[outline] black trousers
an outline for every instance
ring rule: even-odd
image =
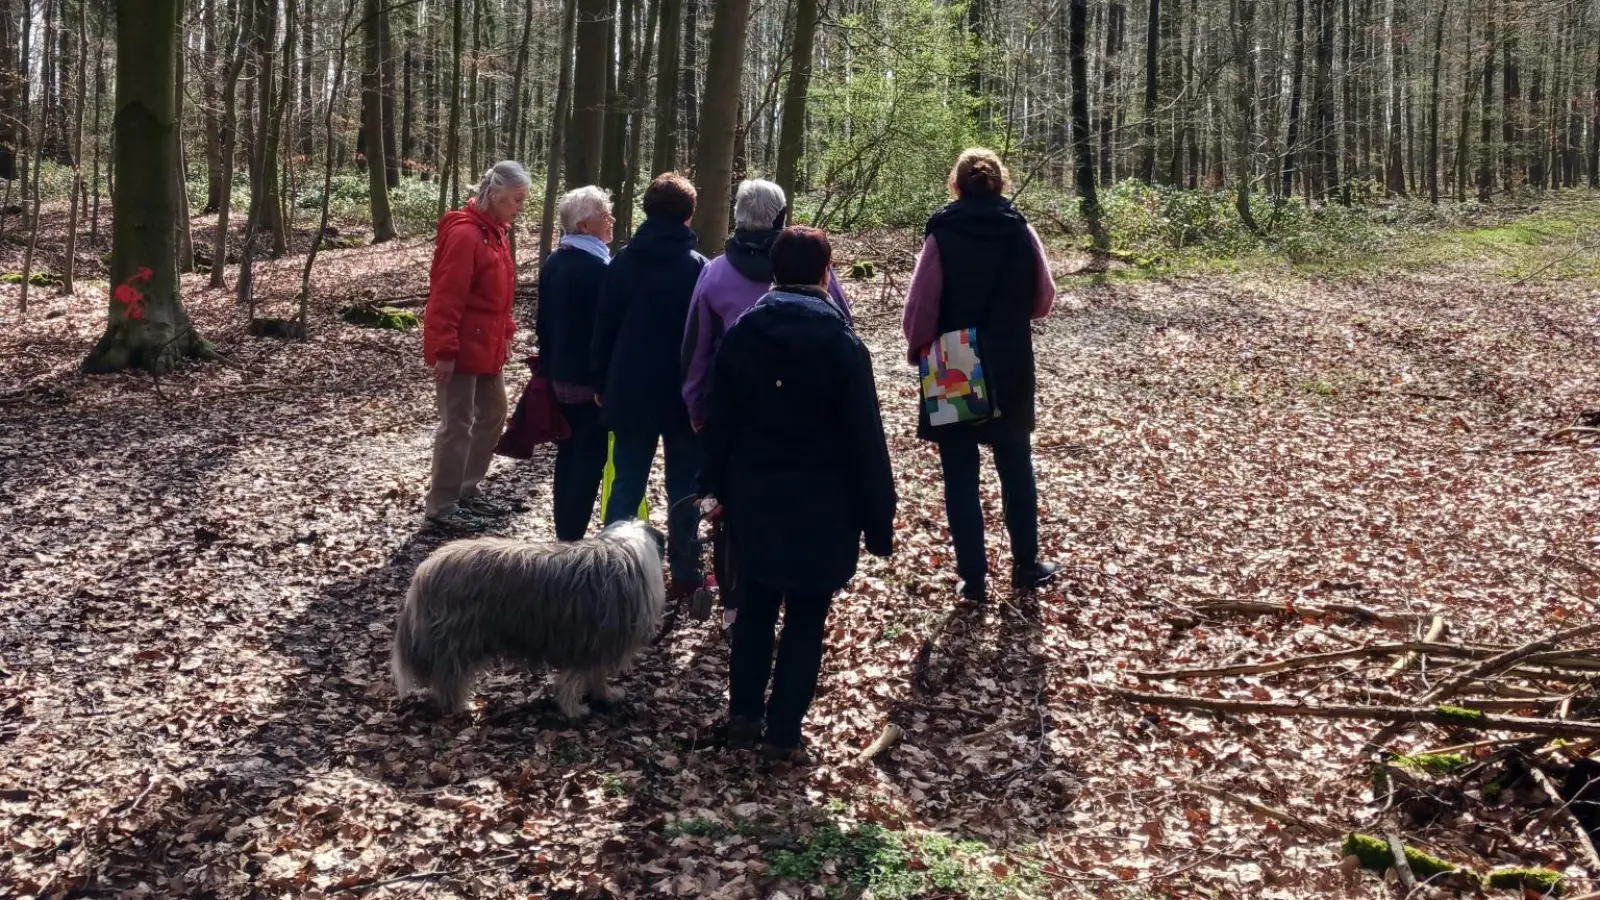
[[[985,584],[987,573],[984,520],[979,487],[980,454],[978,443],[971,441],[947,440],[938,444],[942,466],[946,509],[959,577],[970,585],[981,586]],[[1010,538],[1014,566],[1027,566],[1037,562],[1039,543],[1037,491],[1030,444],[1024,440],[992,446],[994,465],[1000,481],[1004,518]]]
[[[800,746],[802,724],[816,691],[822,658],[825,624],[832,600],[832,593],[787,594],[753,579],[745,580],[730,651],[730,715],[765,721],[767,743],[787,749]],[[781,608],[784,620],[774,667],[775,628]]]
[[[582,404],[562,404],[558,407],[571,428],[571,436],[557,445],[553,488],[554,522],[557,539],[561,541],[575,541],[583,538],[593,517],[606,461],[608,446],[607,431],[601,424],[599,407],[592,403]]]

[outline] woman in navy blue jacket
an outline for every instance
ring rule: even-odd
[[[642,203],[646,219],[610,265],[603,283],[592,345],[592,377],[600,396],[602,423],[616,436],[612,457],[615,473],[604,517],[606,524],[635,516],[643,498],[658,443],[664,445],[665,477],[669,506],[669,552],[672,575],[671,598],[686,599],[701,583],[700,555],[693,540],[698,518],[689,503],[677,508],[677,502],[693,492],[701,458],[681,390],[680,353],[691,296],[706,259],[694,250],[697,238],[687,223],[694,213],[696,195],[693,186],[679,174],[660,174],[645,191]]]
[[[825,622],[834,595],[854,576],[863,539],[868,552],[883,558],[891,554],[896,495],[869,354],[827,289],[831,249],[823,231],[795,226],[782,231],[770,250],[776,285],[726,333],[713,365],[708,417],[703,432],[706,456],[701,487],[722,505],[737,566],[746,575],[739,614],[733,626],[727,739],[734,744],[763,738],[768,756],[803,762],[801,726],[815,692],[821,664]],[[774,670],[774,629],[781,609],[785,617]]]
[[[552,382],[560,410],[571,429],[571,436],[558,444],[553,487],[555,532],[559,541],[575,541],[583,538],[592,518],[607,455],[607,433],[601,422],[593,385],[590,353],[601,287],[610,259],[609,243],[613,235],[614,221],[608,194],[597,186],[585,186],[566,193],[557,206],[563,235],[559,246],[541,266],[536,324],[541,373]]]

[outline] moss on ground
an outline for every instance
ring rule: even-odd
[[[1558,872],[1541,868],[1503,868],[1491,871],[1486,879],[1487,886],[1492,889],[1508,890],[1534,893],[1543,896],[1557,897],[1561,895],[1564,888],[1563,876]]]

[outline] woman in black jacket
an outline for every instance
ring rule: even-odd
[[[763,736],[770,757],[801,762],[801,725],[815,692],[823,651],[824,624],[834,595],[854,576],[863,536],[868,553],[885,558],[891,553],[896,496],[869,355],[827,290],[831,248],[823,231],[794,226],[779,234],[771,249],[775,286],[727,332],[715,358],[704,437],[707,452],[701,487],[722,505],[737,566],[745,575],[740,611],[734,624],[730,662],[729,742],[749,742]],[[774,672],[774,630],[781,608],[784,621]]]
[[[979,492],[979,446],[990,445],[1001,486],[1004,515],[1013,554],[1013,586],[1021,591],[1042,586],[1055,578],[1056,565],[1039,560],[1037,496],[1030,444],[1035,422],[1035,370],[1030,322],[1048,316],[1056,291],[1039,237],[1004,194],[1009,178],[994,152],[976,147],[963,152],[950,174],[949,189],[954,200],[928,220],[923,248],[913,274],[903,320],[909,361],[916,366],[933,343],[950,332],[973,329],[993,414],[982,420],[937,424],[931,422],[926,401],[921,406],[918,437],[938,443],[943,474],[946,510],[964,601],[977,605],[987,598],[987,566],[983,515]]]
[[[601,423],[591,376],[591,346],[601,285],[611,258],[608,246],[614,226],[609,196],[600,188],[586,185],[562,196],[557,209],[563,233],[559,247],[541,266],[536,324],[541,372],[553,385],[560,411],[572,430],[569,439],[558,443],[553,492],[555,533],[559,541],[575,541],[583,538],[591,521],[607,455],[607,432]]]

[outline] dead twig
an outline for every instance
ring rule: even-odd
[[[1350,603],[1304,604],[1243,600],[1218,600],[1195,605],[1198,612],[1231,612],[1257,614],[1287,614],[1300,616],[1319,617],[1334,615],[1345,615],[1382,623],[1400,623],[1429,618],[1437,614],[1431,611],[1415,612],[1392,612]]]
[[[1416,878],[1405,855],[1403,842],[1396,830],[1390,829],[1385,832],[1385,837],[1395,864],[1395,870],[1403,887],[1408,891],[1413,890],[1416,886]]]
[[[1406,651],[1402,657],[1394,662],[1385,674],[1386,678],[1395,678],[1418,661],[1419,656],[1417,651]],[[1439,615],[1435,615],[1423,639],[1423,644],[1431,644],[1437,642],[1444,632],[1446,625],[1445,619]]]
[[[1444,727],[1469,728],[1481,730],[1500,730],[1559,737],[1600,737],[1600,722],[1566,721],[1487,713],[1475,710],[1454,711],[1446,707],[1406,707],[1327,705],[1300,705],[1289,703],[1204,698],[1181,695],[1158,694],[1097,686],[1106,692],[1130,701],[1156,706],[1244,714],[1259,714],[1373,721],[1407,724],[1414,722],[1426,722]]]
[[[1287,824],[1297,826],[1320,837],[1329,838],[1338,837],[1344,833],[1341,829],[1302,818],[1286,811],[1271,807],[1249,798],[1209,784],[1197,783],[1189,786],[1192,790],[1245,808],[1265,817]]]
[[[1583,852],[1583,856],[1591,877],[1600,876],[1600,855],[1587,831],[1572,812],[1569,805],[1561,796],[1547,775],[1538,766],[1529,766],[1529,774],[1556,808],[1556,814],[1561,817]]]

